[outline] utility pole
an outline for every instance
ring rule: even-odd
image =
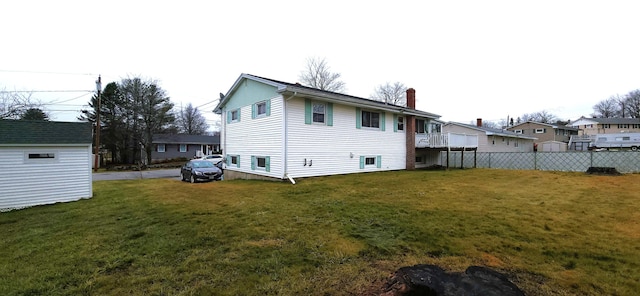
[[[94,168],[94,172],[97,172],[99,167],[99,163],[100,155],[99,157],[100,135],[101,126],[100,121],[101,99],[101,76],[99,75],[97,82],[96,80],[97,98],[97,108],[95,109],[96,117],[96,132],[95,151]]]

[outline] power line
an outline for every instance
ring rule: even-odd
[[[0,69],[0,72],[22,73],[43,74],[67,75],[75,75],[90,76],[94,76],[99,74],[87,73],[80,73],[60,72],[39,71],[18,70],[4,70]]]
[[[4,91],[0,91],[0,93],[47,93],[66,92],[85,92],[90,93],[94,91],[90,90],[31,90],[11,91],[6,91],[2,90]]]

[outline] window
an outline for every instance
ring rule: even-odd
[[[523,130],[522,129],[518,129],[513,131],[517,134],[523,134]]]
[[[252,105],[252,119],[265,117],[270,116],[270,100],[268,100],[264,101],[258,102]]]
[[[166,151],[166,149],[165,144],[158,144],[157,146],[157,150],[158,152],[162,152],[162,153]]]
[[[187,145],[185,144],[180,144],[179,147],[179,152],[187,152]]]
[[[240,109],[236,109],[227,112],[227,123],[238,122],[239,122],[241,118],[240,117],[241,114]]]
[[[380,128],[380,113],[368,111],[362,111],[362,125],[363,127],[376,128]]]
[[[618,124],[618,128],[629,128],[629,125],[627,124]]]
[[[29,159],[55,159],[55,154],[53,153],[29,153],[28,156]]]
[[[369,168],[373,168],[373,167],[377,168],[381,168],[381,156],[379,155],[377,156],[360,156],[360,169]]]
[[[398,116],[397,119],[396,127],[397,131],[404,131],[404,117],[400,116]]]
[[[270,157],[268,156],[252,156],[251,167],[252,170],[263,170],[269,173],[270,169]]]
[[[422,156],[416,156],[415,159],[415,163],[423,163]]]
[[[632,127],[633,129],[637,129],[640,128],[640,124],[633,124]]]
[[[593,124],[587,124],[589,125],[585,125],[585,128],[593,128]]]
[[[227,155],[227,166],[230,167],[235,167],[239,168],[240,166],[240,156],[238,155]]]
[[[519,147],[519,142],[520,141],[516,140],[514,142],[514,147]]]
[[[312,106],[312,122],[315,123],[319,123],[324,124],[325,122],[325,104],[321,103],[313,103]]]
[[[425,133],[425,121],[422,119],[417,119],[415,120],[416,126],[416,133]]]
[[[543,128],[538,128],[534,130],[534,132],[539,134],[540,133],[545,133],[545,129]]]
[[[431,123],[431,130],[430,132],[436,133],[440,133],[441,131],[441,124],[437,123]]]
[[[610,128],[610,124],[604,124],[602,125],[604,129],[605,128],[606,130],[606,128]]]

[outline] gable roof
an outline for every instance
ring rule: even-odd
[[[444,125],[454,125],[474,130],[481,132],[483,132],[488,136],[492,135],[497,136],[516,138],[535,140],[539,138],[527,136],[522,134],[517,134],[514,132],[502,129],[491,128],[485,127],[479,127],[475,125],[466,124],[455,122],[449,122]]]
[[[36,145],[67,144],[92,144],[92,124],[87,122],[65,122],[43,121],[19,120],[6,120],[0,120],[0,145],[5,145],[9,144],[18,145],[25,145],[29,144]]]
[[[436,119],[442,116],[432,113],[413,109],[402,106],[394,105],[382,102],[334,92],[322,90],[310,87],[304,86],[298,83],[290,83],[254,75],[243,73],[235,82],[213,111],[219,114],[228,101],[244,79],[248,79],[270,85],[276,88],[278,93],[286,97],[294,95],[316,99],[347,105],[365,107],[398,113]]]
[[[640,118],[588,118],[582,117],[570,123],[572,126],[588,124],[640,124]]]
[[[220,144],[220,139],[219,135],[210,136],[208,135],[199,135],[177,134],[153,134],[153,139],[152,143],[157,144]]]
[[[521,125],[528,124],[535,124],[543,126],[547,126],[556,129],[562,129],[578,131],[579,129],[577,128],[565,125],[558,124],[554,124],[544,123],[532,121],[527,121],[508,127],[508,129],[512,129]]]

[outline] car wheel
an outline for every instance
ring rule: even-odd
[[[187,179],[184,173],[181,173],[181,181],[187,181]]]
[[[191,183],[195,183],[196,181],[194,175],[191,175],[190,177],[190,181]]]
[[[637,151],[638,149],[638,147],[636,146],[632,146],[631,149],[633,151]]]

